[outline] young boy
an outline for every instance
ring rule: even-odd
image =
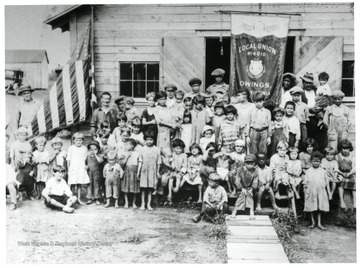
[[[271,114],[268,109],[264,108],[264,104],[265,96],[262,92],[256,92],[254,95],[255,108],[251,109],[249,113],[249,120],[244,133],[246,138],[246,142],[249,146],[250,154],[255,154],[261,151],[267,154],[267,147],[271,142],[271,134],[270,130]]]
[[[257,155],[258,165],[257,169],[259,177],[258,189],[256,207],[256,211],[260,211],[262,210],[261,205],[261,200],[264,193],[267,192],[269,195],[272,205],[273,209],[277,210],[279,209],[275,202],[275,198],[274,193],[271,186],[270,185],[272,182],[272,171],[270,167],[266,166],[266,156],[264,153],[260,152]]]
[[[299,120],[295,117],[294,113],[295,109],[295,103],[291,101],[287,101],[285,105],[285,115],[283,118],[283,120],[285,128],[285,134],[289,147],[298,147],[299,145],[300,137],[301,135],[300,124]]]
[[[256,167],[256,155],[250,154],[245,157],[245,165],[238,170],[235,179],[235,185],[238,196],[231,217],[235,218],[238,210],[244,210],[248,207],[250,210],[250,220],[254,220],[254,204],[253,197],[258,185],[258,171]]]
[[[213,110],[214,96],[212,95],[205,95],[205,101],[206,103],[205,108],[209,115],[210,119],[214,116],[214,108]]]
[[[119,202],[118,204],[119,194],[119,190],[120,178],[122,178],[123,174],[123,170],[120,165],[116,162],[116,152],[112,151],[108,153],[108,164],[106,164],[103,170],[103,176],[105,179],[105,183],[106,199],[107,201],[105,206],[106,208],[110,206],[110,199],[112,196],[115,200],[115,208],[119,208]]]
[[[321,96],[331,96],[332,93],[330,88],[328,84],[329,76],[326,72],[321,72],[318,76],[318,78],[320,85],[317,89],[316,91],[316,95]]]
[[[203,207],[199,215],[194,216],[192,220],[195,223],[199,222],[204,216],[212,217],[216,215],[216,213],[226,214],[228,210],[228,206],[227,202],[228,202],[227,194],[224,188],[218,184],[222,181],[220,177],[217,173],[211,173],[208,181],[209,185],[206,189],[204,196]]]
[[[45,198],[45,205],[50,208],[55,209],[60,209],[67,213],[73,213],[75,209],[71,207],[77,200],[76,196],[73,196],[72,192],[70,188],[63,178],[65,174],[65,168],[58,165],[53,168],[54,176],[46,182],[46,186],[41,195]]]
[[[207,88],[206,91],[207,94],[215,95],[217,90],[220,89],[224,90],[224,91],[228,92],[229,88],[229,85],[224,82],[223,80],[225,73],[226,72],[222,69],[220,68],[216,68],[211,74],[215,81],[215,83]]]
[[[167,97],[166,102],[166,106],[170,109],[172,108],[176,101],[175,95],[175,91],[177,91],[177,87],[173,84],[168,84],[170,85],[166,85],[164,88],[166,92]]]
[[[100,201],[101,195],[100,189],[102,184],[102,169],[104,160],[102,155],[98,153],[100,150],[100,146],[97,141],[93,140],[87,146],[90,153],[86,158],[86,162],[88,175],[90,179],[90,184],[87,190],[87,197],[88,201],[85,203],[90,204],[94,201],[96,202],[96,205],[100,205]]]
[[[190,87],[192,88],[192,92],[187,93],[185,96],[186,97],[194,98],[197,95],[201,95],[203,96],[204,94],[200,92],[200,87],[202,83],[202,81],[198,78],[194,77],[196,78],[192,78],[189,82]]]
[[[292,97],[292,100],[295,104],[295,109],[294,113],[295,117],[299,120],[300,124],[300,130],[301,134],[300,141],[301,148],[304,148],[305,143],[307,139],[307,129],[306,124],[308,120],[309,122],[309,109],[307,105],[301,100],[304,92],[303,89],[298,86],[296,86],[289,90],[289,91]]]
[[[221,124],[225,121],[226,117],[225,112],[225,108],[222,102],[216,102],[214,106],[214,115],[211,121],[212,126],[214,127],[215,137],[215,144],[218,144],[220,129]]]

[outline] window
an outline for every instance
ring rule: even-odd
[[[144,98],[148,92],[159,92],[159,62],[120,62],[120,95],[130,96],[134,98]]]
[[[342,90],[344,93],[346,97],[354,97],[355,95],[354,75],[354,61],[343,61],[342,76]]]

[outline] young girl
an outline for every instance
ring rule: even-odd
[[[126,113],[121,113],[117,115],[117,119],[118,127],[117,127],[114,129],[112,134],[114,135],[115,141],[117,143],[119,143],[121,140],[121,131],[126,128],[127,128],[127,118],[125,114]]]
[[[200,142],[201,134],[203,129],[206,124],[210,123],[210,118],[206,110],[204,109],[205,105],[205,98],[201,95],[195,95],[192,101],[194,106],[192,111],[190,111],[192,120],[192,135],[191,142],[194,143],[198,143]]]
[[[214,115],[211,121],[211,123],[214,128],[215,140],[215,144],[218,144],[220,128],[221,124],[225,121],[226,117],[224,113],[225,113],[225,108],[223,103],[221,102],[216,102],[214,106]]]
[[[20,149],[27,147],[25,148],[31,147],[31,144],[27,141],[26,140],[28,136],[28,132],[27,128],[23,127],[21,127],[17,129],[15,133],[17,140],[11,144],[10,149],[10,154],[11,164],[16,173],[18,170],[17,162],[18,164],[18,162],[22,157],[20,153]]]
[[[284,108],[285,112],[285,115],[283,119],[283,121],[285,125],[285,133],[287,140],[288,143],[290,147],[298,147],[301,135],[300,126],[300,122],[294,114],[295,108],[295,103],[292,101],[287,101]]]
[[[145,133],[149,131],[152,131],[157,137],[157,125],[155,119],[154,113],[155,107],[155,92],[150,92],[146,95],[146,99],[147,101],[149,106],[145,109],[143,110],[142,117],[143,132]]]
[[[55,136],[51,141],[51,145],[53,149],[53,153],[50,155],[49,164],[49,171],[52,176],[51,172],[55,166],[62,166],[65,170],[64,179],[66,182],[68,181],[67,176],[67,162],[66,158],[67,158],[67,152],[62,150],[63,142],[61,138],[57,136]]]
[[[19,157],[17,161],[16,165],[18,172],[16,180],[20,183],[19,190],[21,192],[26,192],[28,199],[33,200],[35,200],[33,196],[35,193],[34,183],[36,179],[36,174],[37,168],[32,158],[32,147],[29,142],[28,144],[24,144],[21,148],[20,147],[18,152],[20,156]]]
[[[87,156],[87,148],[82,144],[84,140],[84,136],[81,132],[77,132],[73,135],[72,140],[75,143],[69,147],[67,157],[69,171],[68,178],[68,184],[73,188],[73,192],[77,193],[77,199],[80,204],[84,204],[81,199],[81,187],[85,190],[90,182],[89,175],[88,177],[86,164],[85,164]]]
[[[339,189],[340,207],[342,208],[346,208],[346,205],[344,201],[344,190],[349,190],[352,192],[353,206],[356,209],[356,174],[355,159],[355,155],[352,154],[353,148],[352,143],[346,139],[339,142],[339,153],[336,157],[336,161],[338,162],[339,171],[338,172],[338,178],[340,182],[338,191]]]
[[[229,146],[230,150],[233,151],[234,149],[234,143],[240,136],[240,126],[239,122],[235,120],[235,116],[237,116],[237,111],[235,107],[231,105],[229,105],[225,107],[225,111],[226,119],[222,125],[221,123],[219,134],[219,140],[218,149],[219,151],[222,146]]]
[[[175,97],[176,101],[173,105],[170,110],[171,112],[172,121],[175,122],[176,129],[175,132],[174,136],[177,138],[181,137],[180,136],[180,127],[182,123],[185,109],[183,101],[184,97],[184,92],[180,90],[177,90],[175,93]]]
[[[280,141],[278,144],[277,149],[277,153],[273,155],[270,159],[270,167],[273,171],[273,178],[274,176],[273,185],[273,189],[275,194],[275,198],[278,199],[288,199],[292,197],[293,195],[291,188],[289,184],[289,179],[286,170],[289,160],[289,156],[286,154],[288,149],[288,144],[284,141]],[[286,195],[281,195],[279,189],[279,185],[283,185],[285,188]]]
[[[119,159],[122,154],[126,151],[125,144],[125,142],[129,137],[130,139],[131,131],[129,128],[126,128],[121,131],[121,140],[120,142],[116,144],[116,148],[115,150],[117,154],[117,158]]]
[[[273,111],[273,116],[274,120],[270,122],[271,142],[269,154],[270,157],[276,153],[277,152],[277,148],[278,142],[282,141],[286,141],[285,130],[285,125],[283,120],[285,113],[284,109],[280,108],[281,107],[276,107]]]
[[[229,191],[231,191],[231,194],[235,195],[236,194],[235,181],[235,176],[237,169],[239,169],[242,165],[243,167],[245,156],[245,142],[240,139],[235,141],[235,151],[229,154],[229,155],[231,159],[230,163],[228,176],[229,178],[230,187]]]
[[[151,206],[152,191],[156,189],[158,179],[160,176],[160,169],[161,161],[160,148],[155,146],[154,145],[154,140],[155,138],[153,133],[150,132],[145,134],[145,145],[142,149],[141,155],[143,160],[143,165],[141,169],[140,179],[140,183],[141,195],[142,203],[140,209],[145,211],[145,198],[147,195],[147,209],[150,211],[154,210]]]
[[[141,130],[141,121],[140,117],[135,117],[132,121],[132,125],[130,138],[134,139],[136,141],[137,145],[135,149],[137,151],[141,150],[142,146],[145,144],[143,132]]]
[[[330,191],[331,189],[331,191],[329,196],[331,200],[335,191],[336,187],[336,183],[338,183],[339,182],[338,177],[338,170],[339,170],[337,161],[335,160],[336,150],[331,147],[328,147],[324,149],[325,158],[323,158],[321,162],[321,166],[326,172],[326,178],[328,183],[331,184]]]
[[[314,213],[317,212],[318,226],[321,230],[326,230],[321,223],[321,212],[329,212],[329,200],[330,192],[329,185],[326,181],[326,173],[324,169],[320,168],[321,158],[322,160],[322,154],[319,152],[314,152],[311,159],[312,167],[310,167],[305,176],[304,186],[305,202],[304,211],[311,213],[311,222],[310,229],[315,227]]]
[[[100,190],[102,183],[103,178],[102,177],[103,166],[104,160],[103,155],[99,154],[100,148],[99,143],[93,139],[87,146],[89,153],[87,156],[85,164],[86,164],[87,168],[88,175],[90,180],[90,183],[87,190],[87,196],[86,196],[88,200],[85,204],[90,204],[95,201],[96,205],[100,205],[101,194]]]
[[[200,140],[200,146],[203,152],[204,150],[205,152],[207,145],[211,142],[215,142],[214,130],[212,126],[206,125],[205,125],[202,132],[202,136],[203,136]]]
[[[172,155],[172,170],[169,181],[168,185],[169,189],[168,199],[170,206],[172,203],[172,197],[173,193],[175,194],[179,191],[180,185],[180,183],[187,170],[187,164],[188,160],[187,156],[184,152],[185,144],[181,139],[175,139],[172,143],[173,152]],[[174,184],[174,180],[175,182],[175,187]]]
[[[299,154],[299,159],[302,163],[303,174],[304,172],[304,175],[309,168],[310,168],[311,164],[311,155],[314,151],[318,149],[318,146],[316,142],[313,138],[308,138],[305,143],[305,147],[306,151]]]
[[[158,104],[155,109],[154,112],[155,119],[157,123],[158,132],[157,139],[157,147],[161,148],[165,147],[166,148],[170,148],[170,131],[175,128],[175,124],[171,121],[171,115],[170,111],[167,107],[166,105],[166,101],[167,97],[166,92],[162,91],[159,91],[156,95],[155,102],[156,100]]]
[[[45,146],[47,141],[45,137],[41,136],[35,139],[35,145],[36,149],[33,154],[33,159],[37,166],[36,186],[36,190],[38,199],[41,199],[43,189],[45,188],[45,184],[49,177],[49,164],[50,156],[48,152],[49,151],[45,151]]]
[[[286,167],[286,172],[288,173],[289,177],[289,182],[291,186],[292,190],[295,194],[296,199],[300,199],[299,190],[300,184],[302,180],[301,177],[302,169],[302,165],[301,161],[297,159],[298,157],[299,150],[295,147],[290,147],[289,150],[289,159],[288,163]]]
[[[137,196],[140,192],[140,173],[142,165],[142,158],[140,154],[134,150],[137,144],[134,139],[130,138],[125,141],[126,152],[120,157],[120,163],[124,170],[124,174],[121,181],[121,190],[124,194],[125,203],[123,208],[128,208],[129,206],[128,195],[131,194],[133,195],[132,202],[132,207],[137,208],[136,204],[136,200]]]
[[[191,185],[196,185],[198,189],[198,193],[199,195],[197,203],[199,204],[202,203],[202,185],[203,183],[199,173],[200,171],[200,167],[202,160],[202,151],[198,143],[193,143],[190,147],[191,156],[188,159],[188,170],[187,168],[188,173],[184,175],[180,184],[180,188],[184,185],[185,181]]]
[[[192,128],[191,115],[190,111],[185,110],[183,118],[183,123],[181,124],[180,131],[180,138],[185,144],[185,152],[188,153],[189,153],[189,148],[191,144],[191,138]]]
[[[328,127],[328,132],[334,130],[336,131],[339,143],[342,139],[347,139],[349,130],[351,125],[350,118],[350,109],[346,105],[342,104],[343,97],[345,96],[344,93],[339,90],[335,90],[332,94],[332,97],[334,104],[330,106],[328,106],[325,112],[323,120],[325,125]]]

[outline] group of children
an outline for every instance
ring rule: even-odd
[[[87,205],[95,202],[98,206],[104,196],[106,200],[105,207],[109,207],[112,197],[115,201],[115,208],[119,207],[120,192],[124,193],[124,208],[129,208],[129,198],[132,198],[132,207],[136,208],[136,196],[141,193],[141,209],[153,210],[151,203],[153,194],[161,194],[170,205],[174,197],[187,185],[195,186],[198,191],[198,203],[204,202],[203,211],[194,218],[195,222],[210,211],[222,210],[226,211],[228,194],[237,198],[232,216],[239,210],[249,209],[252,218],[254,209],[261,210],[261,199],[265,192],[270,198],[273,208],[277,210],[276,199],[300,198],[301,184],[304,188],[305,212],[327,211],[337,185],[339,189],[340,207],[346,207],[343,198],[344,189],[352,190],[355,201],[355,164],[351,142],[346,139],[350,124],[348,108],[342,104],[343,92],[332,91],[333,104],[326,109],[323,120],[330,133],[335,132],[336,148],[333,143],[325,151],[325,159],[317,150],[316,141],[306,134],[306,124],[309,112],[306,104],[302,102],[300,96],[304,89],[296,86],[289,90],[293,100],[286,102],[284,108],[277,107],[271,112],[264,107],[265,95],[261,92],[255,92],[252,97],[248,90],[241,90],[236,97],[230,98],[222,88],[208,95],[200,93],[201,79],[195,78],[189,82],[193,92],[186,94],[172,85],[166,87],[166,91],[148,93],[146,97],[149,107],[144,110],[141,116],[135,115],[128,118],[127,113],[119,113],[116,118],[118,126],[112,129],[110,122],[103,120],[94,140],[84,145],[84,134],[77,132],[72,137],[72,144],[66,152],[62,151],[62,141],[57,136],[51,140],[52,152],[45,151],[46,139],[42,137],[35,138],[35,149],[26,140],[26,129],[17,129],[17,140],[10,148],[11,167],[18,173],[17,179],[30,197],[45,197],[48,204],[53,194],[62,196],[60,207],[58,200],[53,202],[66,212],[72,211],[67,207],[76,200],[75,196],[69,199],[64,197],[72,192],[67,189],[57,190],[53,193],[49,189],[47,181],[65,179],[77,196],[77,201],[82,204],[81,191],[87,189]],[[35,181],[36,187],[29,185]],[[266,165],[270,157],[270,166]]]

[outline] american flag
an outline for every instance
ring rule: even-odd
[[[33,136],[37,136],[58,129],[66,128],[70,126],[84,122],[90,119],[91,113],[91,106],[90,102],[93,97],[94,82],[92,82],[93,78],[93,69],[89,55],[90,41],[90,24],[81,38],[72,54],[70,61],[63,67],[63,70],[50,90],[49,94],[42,104],[31,124]]]

